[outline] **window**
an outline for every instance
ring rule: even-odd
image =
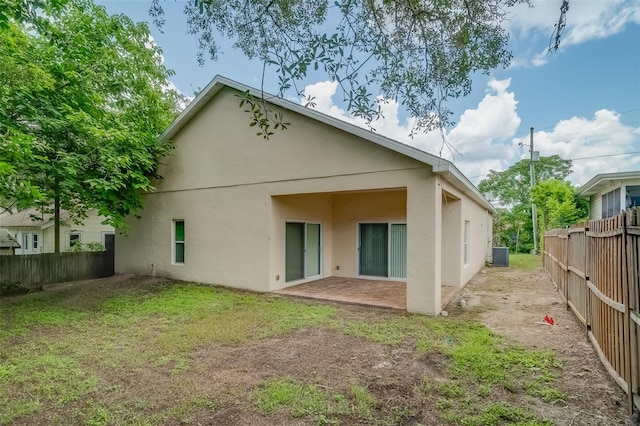
[[[23,235],[22,233],[22,253],[27,253],[28,251],[29,245],[29,241],[28,234],[24,233]]]
[[[32,246],[33,250],[37,250],[38,248],[38,234],[33,234],[32,237]]]
[[[620,192],[620,188],[616,189],[603,195],[602,196],[602,218],[605,218],[613,216],[617,214],[621,211],[621,207],[620,200],[621,202]]]
[[[173,227],[174,251],[173,262],[176,264],[183,264],[185,260],[185,224],[184,220],[173,220]]]
[[[626,208],[639,207],[640,205],[640,185],[631,185],[626,187]]]
[[[69,246],[70,248],[74,246],[75,244],[79,244],[80,242],[80,234],[78,233],[73,233],[69,234]]]
[[[464,252],[464,263],[465,265],[469,263],[469,241],[470,223],[469,221],[465,221],[464,226],[464,248],[463,246]]]
[[[359,275],[366,276],[374,276],[405,279],[407,275],[407,228],[406,224],[400,223],[359,223]]]

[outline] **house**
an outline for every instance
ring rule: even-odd
[[[595,220],[605,218],[616,215],[625,209],[632,207],[640,206],[640,171],[625,172],[598,174],[591,179],[576,192],[579,197],[588,197],[590,200],[590,219]]]
[[[0,229],[0,255],[10,255],[14,254],[15,249],[20,249],[21,247],[15,238],[7,231],[3,229]]]
[[[452,163],[412,147],[275,96],[267,99],[274,112],[282,112],[290,127],[267,140],[257,137],[245,108],[239,108],[238,94],[247,91],[259,97],[258,91],[218,75],[161,135],[159,141],[173,140],[177,148],[158,171],[165,179],[155,182],[156,192],[146,194],[141,219],[128,218],[131,228],[128,236],[117,235],[116,273],[155,274],[172,278],[266,292],[329,277],[363,277],[406,282],[407,311],[434,314],[441,312],[442,285],[462,288],[485,264],[491,253],[493,207]]]
[[[18,241],[20,247],[14,250],[17,255],[27,254],[50,253],[54,252],[54,217],[50,214],[43,214],[36,208],[30,208],[0,218],[0,228],[5,229],[12,237]],[[60,251],[68,251],[77,239],[84,244],[92,242],[100,243],[105,247],[113,247],[114,239],[114,227],[107,225],[103,225],[104,217],[98,215],[95,210],[89,211],[87,217],[79,224],[74,224],[69,218],[69,213],[62,209],[61,214],[60,240],[61,244]]]

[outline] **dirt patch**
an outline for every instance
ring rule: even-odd
[[[225,408],[215,414],[208,424],[316,424],[312,421],[294,421],[290,418],[277,419],[272,416],[260,416],[245,405],[251,398],[247,391],[270,379],[277,379],[287,376],[304,383],[317,383],[320,388],[332,394],[345,393],[350,382],[363,384],[383,402],[386,410],[408,407],[423,424],[438,424],[435,407],[426,405],[414,395],[413,386],[423,380],[426,374],[437,371],[428,360],[414,360],[409,349],[404,350],[351,337],[319,327],[312,327],[283,336],[231,347],[206,348],[199,351],[192,358],[198,360],[198,365],[193,371],[193,379],[198,391],[214,396]],[[354,307],[355,311],[367,309]]]
[[[525,271],[508,268],[487,268],[475,277],[454,299],[446,308],[450,315],[463,315],[477,313],[477,318],[492,330],[515,341],[525,347],[551,349],[563,365],[556,386],[571,396],[565,405],[546,404],[529,408],[550,418],[558,425],[600,425],[631,424],[627,414],[625,394],[608,374],[587,338],[585,329],[567,308],[561,296],[544,270]],[[542,324],[545,315],[553,318],[555,325],[550,326]]]

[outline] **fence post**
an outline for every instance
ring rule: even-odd
[[[566,310],[570,310],[569,299],[569,294],[568,290],[569,286],[570,271],[569,268],[570,264],[571,248],[571,233],[568,231],[566,231],[567,235],[566,243],[565,258],[565,263],[566,271],[564,271],[564,294],[566,306]]]
[[[585,279],[584,285],[586,293],[586,301],[585,320],[587,341],[589,339],[588,335],[591,330],[592,318],[592,308],[591,291],[587,284],[590,280],[590,270],[589,266],[591,246],[590,242],[591,238],[589,235],[590,225],[589,227],[590,221],[585,224],[585,260],[584,267]]]
[[[623,330],[626,343],[624,350],[627,352],[629,362],[628,369],[625,373],[627,382],[628,409],[631,416],[634,410],[633,399],[633,390],[631,369],[631,358],[632,354],[631,341],[631,318],[629,301],[630,303],[630,285],[627,267],[627,216],[626,212],[622,212],[621,216],[622,222],[622,238],[623,242],[622,247],[622,258],[620,263],[621,271],[621,276],[625,289],[623,293],[625,309],[624,316],[624,324],[625,330]]]

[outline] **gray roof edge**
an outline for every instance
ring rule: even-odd
[[[37,207],[31,207],[1,218],[0,219],[0,228],[12,229],[17,228],[32,228],[45,229],[54,225],[54,218],[53,214],[49,215],[45,218],[39,218],[34,220],[30,217],[35,213],[40,213]],[[66,221],[69,217],[67,210],[61,210],[61,221]],[[15,220],[20,217],[20,222]]]
[[[598,191],[592,191],[597,185],[603,181],[608,180],[624,179],[635,178],[640,178],[640,170],[636,171],[618,172],[609,173],[597,174],[581,187],[580,187],[576,193],[577,196],[589,196],[593,195]]]
[[[264,97],[266,101],[273,104],[331,126],[426,164],[433,168],[433,172],[437,174],[445,172],[449,173],[462,185],[458,189],[469,191],[475,201],[493,213],[497,212],[491,204],[479,191],[457,168],[454,164],[447,160],[390,138],[378,134],[371,131],[320,112],[267,93],[222,76],[216,75],[211,81],[168,127],[159,137],[159,141],[163,142],[171,139],[225,86],[243,92],[247,92],[256,97]]]
[[[449,165],[445,166],[434,167],[434,173],[446,176],[453,176],[455,180],[463,184],[466,189],[457,187],[479,204],[484,207],[493,215],[497,213],[497,211],[493,205],[486,199],[474,184],[470,182],[466,176],[452,163],[448,161]]]

